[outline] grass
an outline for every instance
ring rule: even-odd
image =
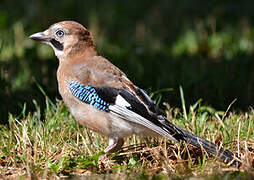
[[[0,125],[0,178],[17,178],[24,179],[28,178],[33,179],[50,178],[57,179],[60,177],[80,178],[84,176],[93,179],[178,179],[194,177],[202,179],[222,179],[242,178],[247,179],[253,177],[254,163],[254,111],[251,107],[248,112],[231,112],[228,108],[225,112],[216,110],[208,106],[203,106],[200,100],[189,108],[188,113],[183,102],[183,114],[180,109],[170,107],[170,105],[165,103],[166,108],[165,112],[168,118],[177,125],[200,136],[218,144],[223,143],[224,147],[230,150],[239,156],[243,165],[238,169],[229,166],[215,157],[209,155],[197,148],[185,143],[174,143],[167,139],[161,138],[141,138],[134,135],[125,139],[125,144],[120,152],[106,155],[99,159],[107,145],[107,138],[78,125],[62,101],[58,100],[56,104],[52,103],[46,96],[46,107],[43,111],[34,100],[34,104],[36,108],[36,112],[26,112],[26,105],[23,106],[22,113],[18,116],[9,115],[9,125]],[[180,88],[182,100],[184,100],[183,92]]]

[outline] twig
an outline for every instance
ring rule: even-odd
[[[234,99],[228,107],[222,118],[222,122],[223,121],[229,110],[234,103],[237,99]]]

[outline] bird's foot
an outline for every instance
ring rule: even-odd
[[[121,149],[122,145],[124,144],[124,140],[121,138],[109,138],[109,144],[104,151],[106,154],[103,155],[99,157],[98,162],[98,164],[100,168],[101,169],[105,170],[109,168],[110,166],[110,165],[114,164],[111,159],[109,154],[106,153],[111,153],[116,152]]]
[[[122,145],[124,144],[124,140],[121,138],[109,138],[109,144],[104,151],[105,153],[109,153],[116,152],[121,149]]]

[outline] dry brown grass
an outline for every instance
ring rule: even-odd
[[[9,125],[0,125],[0,177],[9,179],[24,178],[36,179],[49,178],[57,179],[61,177],[88,177],[96,179],[111,179],[114,177],[118,179],[149,179],[156,178],[163,179],[191,177],[208,178],[215,179],[219,177],[227,179],[237,177],[244,177],[248,178],[254,176],[253,172],[254,168],[254,112],[251,108],[249,112],[243,113],[229,112],[224,116],[224,112],[212,111],[202,105],[198,108],[190,107],[189,115],[183,116],[178,109],[173,109],[169,107],[166,111],[168,118],[178,125],[218,144],[222,143],[224,148],[231,150],[234,154],[238,155],[239,159],[242,164],[239,169],[233,167],[208,154],[201,149],[185,143],[173,143],[167,139],[153,138],[141,138],[135,135],[127,138],[126,139],[123,149],[117,153],[104,155],[103,158],[99,158],[107,144],[107,140],[105,137],[79,126],[75,121],[61,101],[53,108],[49,103],[45,112],[45,117],[41,117],[41,113],[39,109],[33,113],[24,113],[19,117],[9,116]]]

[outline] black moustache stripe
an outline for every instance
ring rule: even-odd
[[[63,50],[63,46],[60,42],[55,40],[56,39],[52,39],[51,41],[50,39],[51,44],[57,49],[62,51]]]

